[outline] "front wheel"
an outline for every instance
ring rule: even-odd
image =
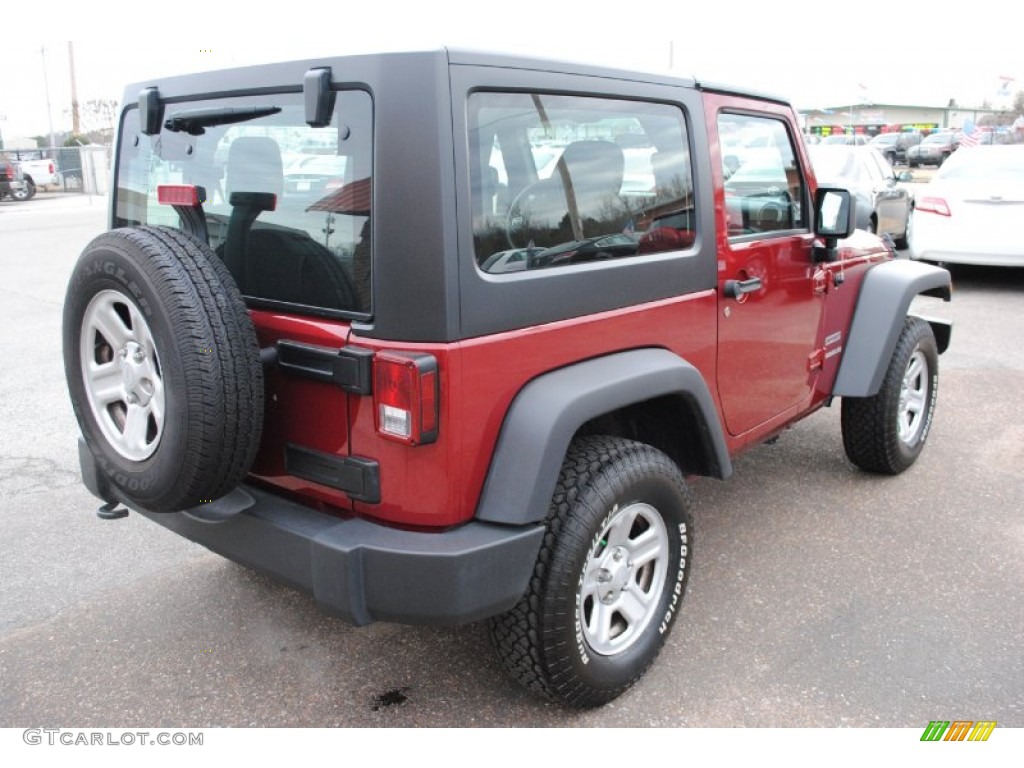
[[[620,695],[642,676],[658,654],[678,612],[688,577],[693,535],[689,493],[678,467],[663,453],[647,445],[613,437],[591,436],[575,440],[566,456],[549,511],[546,534],[527,593],[512,610],[490,621],[491,636],[502,662],[513,677],[529,689],[562,703],[581,708],[603,705]]]
[[[907,317],[879,392],[872,397],[860,398],[847,397],[842,399],[841,424],[845,451],[852,462],[865,471],[894,475],[901,473],[913,464],[922,450],[931,427],[938,387],[938,359],[937,346],[930,325],[920,318]]]

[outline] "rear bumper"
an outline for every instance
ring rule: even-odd
[[[545,529],[539,525],[513,527],[477,522],[439,533],[410,532],[386,527],[360,519],[343,520],[316,511],[245,484],[220,500],[185,512],[167,513],[138,512],[156,523],[231,560],[269,574],[283,582],[311,593],[324,609],[358,625],[380,620],[414,624],[455,625],[479,620],[512,608],[527,587]],[[82,444],[80,452],[84,483],[98,497],[110,496],[99,485],[90,452]]]

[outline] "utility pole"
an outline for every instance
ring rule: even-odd
[[[72,131],[74,136],[79,136],[81,132],[80,127],[80,114],[76,83],[75,69],[73,51],[73,42],[68,41],[68,52],[70,71],[70,78],[72,105]]]
[[[41,53],[43,64],[44,86],[47,108],[47,113],[49,129],[50,143],[51,148],[56,144],[53,129],[52,116],[46,63],[45,50],[45,46],[41,48]]]

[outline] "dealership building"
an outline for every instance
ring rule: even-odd
[[[827,108],[798,110],[805,133],[826,136],[838,133],[854,133],[872,136],[882,133],[909,130],[918,130],[926,133],[946,129],[959,130],[968,120],[981,125],[990,121],[983,119],[990,115],[1006,115],[1006,110],[956,107],[935,107],[886,104],[857,104]]]

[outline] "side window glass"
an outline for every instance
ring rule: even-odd
[[[658,104],[544,94],[481,92],[471,95],[469,103],[474,245],[477,264],[484,273],[497,274],[542,269],[691,248],[696,238],[692,180],[685,123],[679,108]]]
[[[794,149],[793,139],[783,121],[773,117],[738,114],[721,114],[718,119],[729,236],[736,237],[807,228],[806,183]]]

